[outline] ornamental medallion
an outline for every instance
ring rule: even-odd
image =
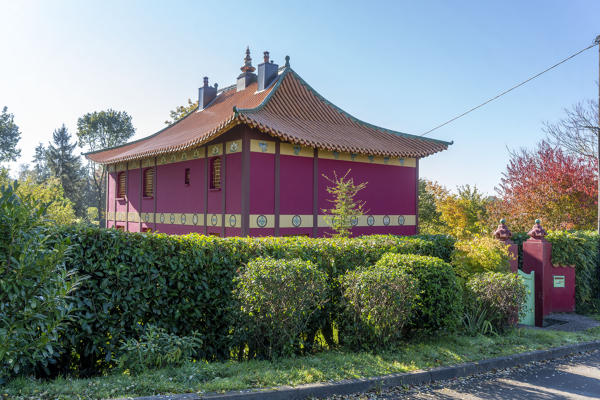
[[[300,216],[301,215],[294,215],[292,219],[292,225],[295,227],[299,227],[301,224],[302,220]]]
[[[258,226],[262,228],[266,226],[267,224],[267,217],[264,215],[259,215],[256,221]]]

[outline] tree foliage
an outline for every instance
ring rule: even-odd
[[[20,139],[21,135],[19,128],[14,121],[14,115],[8,112],[7,106],[4,106],[0,115],[0,162],[9,161],[16,161],[20,154],[20,150],[16,147]]]
[[[45,211],[45,215],[48,223],[57,224],[72,224],[75,220],[75,214],[72,203],[69,199],[65,198],[62,186],[60,182],[57,178],[50,178],[40,183],[36,181],[35,177],[30,174],[26,174],[19,181],[16,189],[16,194],[21,197],[34,199],[41,204],[47,204]],[[0,171],[0,186],[12,184],[7,170]]]
[[[90,151],[94,151],[109,148],[123,144],[134,135],[135,129],[132,123],[131,117],[126,111],[117,111],[110,109],[109,110],[96,112],[88,113],[78,119],[77,126],[77,134],[79,146]],[[93,184],[93,188],[97,202],[97,207],[100,212],[100,216],[103,216],[105,193],[106,171],[103,166],[98,166],[91,162],[89,163],[89,173]]]
[[[421,232],[432,234],[448,234],[463,239],[490,232],[490,228],[487,223],[488,217],[488,207],[494,200],[485,195],[474,186],[466,185],[457,187],[457,193],[452,193],[438,183],[422,180],[419,184],[419,227]]]
[[[353,178],[347,178],[351,171],[349,169],[343,176],[338,177],[335,171],[333,178],[323,175],[323,176],[332,186],[327,186],[327,191],[334,199],[327,199],[334,206],[330,209],[321,210],[326,213],[325,220],[335,233],[333,236],[340,237],[349,237],[353,226],[353,222],[360,216],[365,215],[365,202],[354,199],[358,193],[367,186],[367,181],[356,185]]]
[[[424,179],[419,179],[418,186],[418,204],[419,226],[419,232],[426,234],[434,234],[443,232],[447,232],[447,226],[441,219],[441,213],[438,209],[438,205],[442,199],[449,195],[449,191],[439,184],[439,183]]]
[[[198,101],[192,102],[192,100],[188,98],[188,104],[179,106],[174,110],[170,110],[170,119],[166,120],[164,124],[170,125],[174,123],[183,118],[198,108]]]
[[[71,137],[67,129],[64,125],[53,132],[53,142],[50,143],[46,151],[46,165],[51,176],[58,178],[62,186],[65,197],[69,199],[73,204],[77,216],[82,217],[86,217],[85,196],[85,173],[82,168],[81,162],[79,157],[73,153],[77,143],[70,143]]]
[[[589,100],[584,102],[580,102],[574,105],[569,109],[564,109],[565,116],[557,122],[552,123],[546,122],[544,128],[548,136],[548,141],[551,145],[561,148],[566,154],[592,162],[598,157],[598,137],[600,133],[598,109],[598,102],[593,100]]]
[[[595,227],[597,215],[597,159],[570,154],[543,141],[532,152],[524,149],[511,156],[507,169],[503,174],[498,191],[501,201],[494,203],[491,212],[494,219],[506,218],[508,225],[514,230],[528,230],[536,218],[540,218],[547,229],[557,230],[568,229],[589,229]]]

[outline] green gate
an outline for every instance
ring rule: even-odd
[[[535,286],[534,277],[535,271],[531,271],[528,275],[521,270],[519,270],[518,273],[524,283],[526,287],[527,295],[525,305],[525,314],[519,319],[519,323],[526,325],[535,326]]]

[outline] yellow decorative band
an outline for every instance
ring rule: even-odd
[[[138,222],[153,224],[153,223],[175,225],[200,226],[204,226],[204,213],[145,213],[129,212],[127,221],[132,222]],[[241,228],[241,215],[237,214],[225,214],[225,227]],[[223,215],[219,213],[217,214],[207,214],[207,222],[208,226],[223,227],[222,221]],[[126,212],[109,212],[106,214],[109,221],[114,220],[121,222],[126,220]]]
[[[274,141],[262,140],[251,139],[250,144],[250,151],[253,152],[266,153],[271,154],[275,154],[275,143]]]

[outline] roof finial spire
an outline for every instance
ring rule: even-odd
[[[287,55],[285,57],[285,67],[290,67],[290,57],[291,56]]]
[[[244,59],[244,65],[240,68],[242,72],[250,72],[250,73],[255,71],[255,69],[252,65],[252,59],[250,55],[250,51],[249,46],[247,46],[246,53],[246,55]]]

